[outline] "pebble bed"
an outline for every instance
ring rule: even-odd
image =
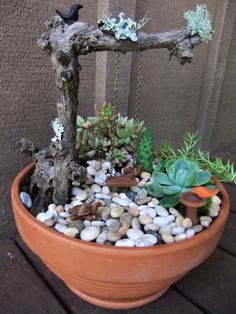
[[[36,218],[42,223],[69,237],[74,237],[86,241],[95,242],[99,244],[112,245],[123,247],[147,247],[157,245],[163,243],[167,244],[184,240],[192,237],[206,228],[212,223],[214,217],[218,216],[220,209],[221,199],[217,196],[213,196],[213,201],[208,210],[207,215],[201,216],[197,225],[193,225],[191,219],[183,217],[179,211],[174,208],[167,209],[159,205],[159,200],[148,195],[146,188],[149,183],[150,185],[151,174],[147,172],[142,172],[139,178],[136,178],[138,182],[137,186],[117,191],[106,186],[106,181],[110,167],[110,162],[92,160],[87,162],[87,180],[83,185],[77,182],[73,182],[71,203],[65,205],[65,206],[50,204],[45,212],[39,213]],[[100,201],[102,205],[98,208],[94,221],[84,220],[71,220],[68,210],[76,205],[85,204],[91,204],[96,201]],[[28,209],[33,205],[30,197],[26,192],[21,192],[20,196],[23,203]],[[116,175],[121,175],[121,173],[116,173]]]

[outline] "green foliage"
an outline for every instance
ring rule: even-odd
[[[179,149],[175,149],[170,143],[166,142],[161,143],[159,152],[158,156],[156,160],[157,165],[162,165],[158,169],[162,171],[165,167],[165,164],[170,160],[173,162],[179,158],[183,158],[197,163],[201,169],[210,171],[214,175],[221,181],[226,182],[234,182],[236,185],[236,173],[234,169],[234,163],[230,161],[223,163],[222,159],[218,157],[213,160],[210,157],[209,152],[200,149],[196,149],[197,142],[199,142],[198,133],[185,132],[187,133],[184,136],[184,142],[183,146]]]
[[[114,164],[115,165],[122,166],[126,161],[126,154],[121,150],[116,148],[112,151],[109,151],[106,155],[108,161],[112,161]]]
[[[150,129],[146,129],[143,133],[141,140],[138,147],[137,154],[137,159],[139,163],[143,165],[145,171],[147,171],[151,173],[153,172],[153,165],[152,163],[154,159],[154,148],[153,137],[152,133]]]
[[[206,5],[200,4],[198,4],[195,11],[190,10],[184,13],[184,17],[187,21],[187,28],[191,33],[191,35],[198,35],[201,39],[203,41],[207,41],[212,39],[212,35],[213,31],[211,19],[208,11]]]
[[[86,122],[81,116],[77,116],[77,139],[78,157],[82,159],[89,159],[95,156],[101,155],[101,153],[105,153],[109,158],[113,155],[107,153],[111,150],[111,144],[113,139],[116,150],[115,155],[116,162],[120,164],[125,161],[124,156],[124,151],[121,150],[124,149],[128,152],[132,153],[134,149],[136,139],[144,130],[144,122],[132,119],[128,119],[128,117],[121,117],[120,114],[116,114],[115,110],[110,103],[105,102],[100,109],[95,108],[96,116],[88,117]]]
[[[179,197],[182,192],[192,191],[191,190],[192,187],[205,185],[210,181],[211,177],[211,173],[208,171],[202,171],[196,163],[183,159],[179,159],[173,163],[171,160],[166,164],[166,173],[154,170],[151,181],[152,182],[147,188],[150,195],[154,197],[162,198],[160,204],[165,207],[170,207],[175,206],[179,204]]]
[[[122,40],[129,39],[133,41],[137,41],[137,31],[141,29],[150,19],[146,15],[138,22],[133,21],[131,18],[126,18],[124,13],[122,11],[119,15],[119,21],[116,20],[111,14],[105,15],[98,21],[99,28],[104,31],[105,31],[109,32],[113,34],[117,40]]]

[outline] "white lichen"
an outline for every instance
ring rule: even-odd
[[[55,134],[55,136],[50,140],[55,143],[60,141],[62,140],[62,136],[65,130],[63,126],[60,122],[58,118],[56,118],[51,124],[54,132]]]
[[[122,11],[119,15],[119,21],[115,20],[117,19],[113,17],[111,13],[104,15],[103,16],[98,22],[100,29],[109,32],[113,33],[116,39],[118,40],[122,40],[129,39],[133,41],[137,41],[137,31],[141,29],[150,19],[147,15],[147,14],[138,22],[133,21],[130,17],[127,18],[123,12]]]
[[[203,41],[207,41],[212,39],[212,37],[213,29],[210,15],[207,9],[206,4],[198,4],[195,11],[190,10],[184,13],[184,17],[187,21],[187,28],[191,33],[191,35],[198,35],[201,39]]]

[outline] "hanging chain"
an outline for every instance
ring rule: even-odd
[[[138,66],[137,77],[136,94],[135,112],[134,113],[134,120],[138,120],[139,114],[140,101],[141,91],[142,76],[141,72],[142,66],[142,52],[140,49],[138,56]]]
[[[142,72],[141,74],[142,68],[142,52],[140,49],[138,56],[138,65],[137,76],[136,95],[136,99],[134,115],[134,120],[138,122],[139,115],[140,101],[141,92],[142,76]],[[134,139],[133,158],[134,159],[133,164],[133,170],[132,172],[134,178],[135,167],[137,160],[137,152],[139,141],[139,137],[137,136],[138,137]]]
[[[120,66],[120,52],[118,51],[116,56],[115,71],[114,89],[114,96],[113,103],[113,107],[116,113],[117,113],[118,109],[117,107],[118,105],[119,88],[119,82]]]
[[[115,71],[114,90],[113,109],[115,114],[119,113],[118,112],[119,85],[120,67],[120,52],[118,51],[116,56]],[[115,148],[115,135],[116,121],[114,120],[113,119],[109,134],[110,135],[111,145],[110,149],[111,153],[113,153]],[[110,170],[111,176],[114,169],[114,160],[111,160],[111,165]]]

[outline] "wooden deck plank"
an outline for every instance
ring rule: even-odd
[[[48,314],[65,314],[66,312],[60,303],[37,274],[13,242],[9,240],[0,242],[0,313],[15,314],[24,314],[28,313],[41,314],[47,313]]]
[[[168,314],[172,313],[179,314],[198,314],[203,312],[201,311],[187,300],[175,291],[171,289],[164,295],[158,300],[152,303],[141,308],[127,311],[123,311],[107,310],[94,306],[84,301],[72,293],[65,285],[62,281],[52,274],[40,260],[37,256],[30,251],[20,238],[17,238],[17,244],[27,257],[30,261],[33,266],[47,283],[53,291],[62,302],[67,309],[69,313],[74,314],[120,314],[151,314],[149,313]]]
[[[225,250],[230,253],[236,257],[236,215],[235,213],[231,213],[224,232],[220,242],[219,245],[219,247]]]
[[[203,309],[203,312],[215,314],[229,314],[236,313],[236,304],[235,300],[236,292],[236,258],[225,252],[217,248],[213,255],[204,263],[192,271],[181,280],[174,285],[175,289],[189,300]]]
[[[225,184],[225,187],[229,195],[230,203],[230,208],[231,212],[236,213],[236,186],[232,184]]]

